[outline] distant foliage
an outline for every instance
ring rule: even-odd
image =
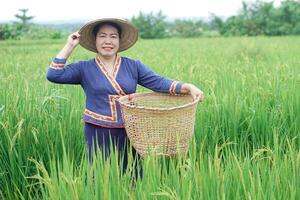
[[[162,13],[161,11],[157,13],[150,12],[152,13],[146,14],[140,12],[138,16],[131,19],[131,22],[139,29],[139,33],[141,38],[149,39],[154,38],[163,38],[167,36],[166,24],[165,19],[166,18]]]
[[[203,24],[201,21],[197,21],[187,20],[176,19],[174,22],[173,29],[171,32],[173,36],[184,37],[197,37],[202,35],[203,31]]]
[[[0,40],[4,40],[11,39],[15,40],[28,39],[44,39],[42,38],[49,39],[60,39],[66,36],[68,34],[64,32],[59,30],[46,27],[40,25],[36,25],[32,24],[27,27],[25,31],[20,23],[14,23],[12,24],[0,24]]]
[[[63,38],[66,34],[61,31],[38,25],[32,25],[29,30],[23,35],[24,38],[29,39],[40,39],[44,38],[53,39],[58,39]]]
[[[13,39],[20,39],[23,33],[22,26],[19,26],[21,25],[16,23],[14,24],[0,24],[0,40]]]
[[[160,26],[159,32],[162,33],[168,34],[168,36],[183,37],[214,36],[224,35],[225,36],[252,36],[265,35],[269,36],[292,35],[300,35],[300,1],[290,0],[283,1],[279,7],[274,7],[273,2],[265,2],[261,0],[258,0],[254,2],[242,2],[242,8],[237,15],[232,16],[225,20],[218,16],[211,14],[209,21],[185,19],[176,19],[172,22],[169,22],[165,29],[159,25],[164,24],[165,18],[161,12],[157,15],[140,13],[138,17],[133,17],[132,22],[139,28],[142,38],[160,38],[166,35],[156,34],[151,34],[156,32],[152,30],[159,26]]]
[[[247,3],[243,2],[243,7],[239,14],[231,17],[227,19],[219,29],[220,33],[223,35],[232,35],[236,36],[241,35],[255,36],[260,35],[274,36],[279,35],[296,35],[300,34],[300,2],[293,0],[288,0],[282,2],[280,6],[277,8],[274,7],[273,2],[269,2],[257,1],[253,3]]]
[[[53,39],[59,39],[63,37],[64,37],[64,32],[56,29],[53,29],[39,25],[36,25],[30,22],[34,17],[35,16],[29,16],[27,15],[28,9],[20,9],[21,14],[16,14],[15,17],[20,21],[9,24],[0,24],[0,40],[15,39],[13,40],[28,39],[40,39],[44,38]]]

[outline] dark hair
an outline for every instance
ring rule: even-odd
[[[94,27],[93,32],[94,36],[96,37],[97,34],[100,28],[101,28],[105,25],[108,25],[113,27],[117,29],[119,36],[120,38],[122,33],[122,28],[120,27],[121,26],[113,22],[103,22],[98,24]]]

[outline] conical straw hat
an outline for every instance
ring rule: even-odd
[[[98,53],[95,43],[95,36],[93,32],[94,28],[99,24],[108,22],[117,24],[121,29],[122,31],[119,43],[119,47],[118,52],[124,51],[134,45],[138,38],[138,30],[133,25],[126,21],[121,19],[111,18],[102,18],[104,19],[99,19],[91,21],[90,21],[83,26],[79,31],[80,37],[80,45],[85,48],[91,51]]]

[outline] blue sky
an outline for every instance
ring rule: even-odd
[[[89,20],[104,17],[109,17],[130,18],[135,15],[136,16],[141,11],[145,13],[162,11],[168,18],[197,18],[201,17],[204,18],[208,17],[211,12],[219,16],[226,17],[236,14],[241,7],[242,3],[242,0],[103,0],[85,0],[81,1],[75,0],[70,1],[68,0],[51,0],[47,1],[37,0],[8,0],[0,6],[0,21],[10,21],[15,19],[14,14],[16,14],[20,8],[28,8],[29,10],[28,14],[35,16],[34,22],[59,21],[84,20]],[[275,5],[279,4],[281,0],[274,0]],[[245,0],[252,2],[256,0]],[[272,0],[265,0],[266,2],[270,2]]]

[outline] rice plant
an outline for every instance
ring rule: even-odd
[[[178,80],[193,83],[201,88],[205,94],[205,101],[198,106],[194,136],[187,157],[174,159],[150,156],[142,160],[143,175],[142,179],[132,177],[134,158],[130,157],[129,167],[123,175],[118,168],[117,155],[112,154],[107,161],[98,155],[91,165],[86,158],[81,117],[84,107],[84,95],[79,86],[57,85],[48,82],[45,77],[47,68],[52,59],[63,45],[65,41],[55,40],[27,41],[0,41],[0,199],[300,199],[300,193],[300,74],[299,37],[259,37],[253,38],[243,37],[241,38],[216,38],[141,40],[132,48],[121,55],[141,60],[159,74]],[[78,47],[68,62],[92,58],[93,54]],[[140,86],[137,91],[145,91]]]

